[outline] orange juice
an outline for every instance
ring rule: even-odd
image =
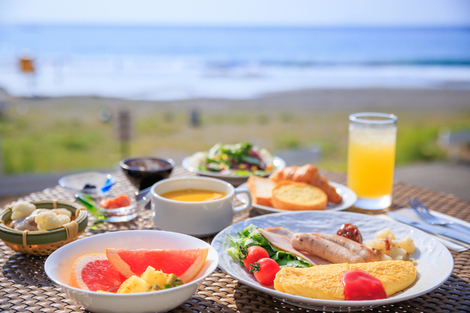
[[[369,198],[379,198],[387,195],[391,195],[392,191],[395,156],[395,148],[396,128],[386,130],[354,129],[350,130],[349,136],[348,155],[348,186],[356,193],[358,197]]]

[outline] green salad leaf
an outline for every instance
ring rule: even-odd
[[[270,257],[278,263],[280,267],[308,267],[312,266],[310,263],[295,255],[289,252],[280,250],[275,247],[258,231],[258,227],[252,224],[251,224],[240,232],[237,232],[239,236],[232,236],[227,233],[231,246],[227,251],[227,253],[242,265],[245,257],[246,256],[245,251],[251,246],[257,245],[263,247],[268,253]]]

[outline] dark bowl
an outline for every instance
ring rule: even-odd
[[[120,166],[131,183],[140,190],[144,189],[151,186],[155,183],[161,180],[169,177],[175,165],[174,161],[172,159],[168,159],[149,157],[142,157],[138,158],[129,158],[120,161]]]

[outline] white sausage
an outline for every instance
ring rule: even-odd
[[[291,243],[295,249],[307,252],[313,255],[320,257],[333,263],[364,263],[365,261],[362,257],[355,253],[342,246],[320,237],[312,234],[296,233],[292,236]]]
[[[364,245],[358,243],[348,238],[341,236],[329,234],[319,233],[310,233],[320,237],[342,246],[351,251],[359,255],[367,262],[379,261],[380,259],[370,248]]]

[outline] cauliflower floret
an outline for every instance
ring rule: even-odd
[[[65,224],[70,222],[71,220],[71,218],[66,215],[62,214],[58,215],[57,214],[57,218],[59,219],[60,226],[64,225]]]
[[[62,214],[58,215],[56,214],[52,211],[48,210],[41,213],[36,217],[35,221],[39,230],[46,230],[56,228],[61,226],[66,223],[70,222],[70,218],[66,215]]]
[[[11,220],[16,220],[22,217],[30,215],[36,208],[34,204],[25,201],[21,201],[19,202],[18,202],[13,206],[12,211]]]
[[[41,213],[45,211],[47,211],[47,209],[37,209],[34,211],[29,215],[18,219],[11,222],[10,226],[14,229],[23,231],[24,230],[36,231],[38,230],[37,225],[35,221],[35,218]]]
[[[60,208],[56,209],[52,209],[53,212],[58,215],[62,215],[60,214],[67,215],[70,219],[71,217],[71,213],[72,215],[71,211],[68,210],[63,208]]]

